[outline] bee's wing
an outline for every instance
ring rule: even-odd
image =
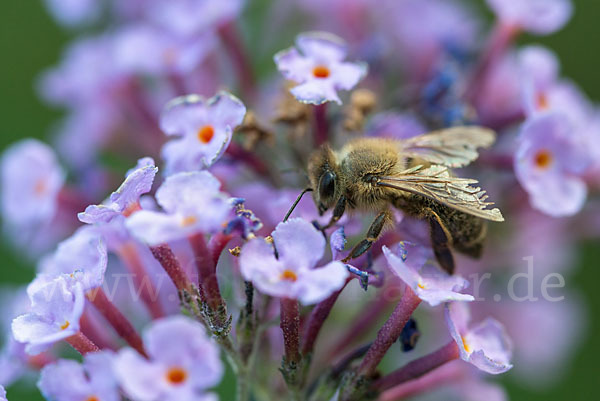
[[[489,220],[500,222],[505,221],[498,208],[488,209],[487,207],[493,205],[493,202],[486,202],[487,196],[485,190],[470,184],[476,184],[477,180],[450,176],[447,166],[433,165],[426,168],[422,166],[413,167],[393,176],[378,177],[377,185],[400,190],[427,197],[444,205],[474,216]]]
[[[478,157],[477,149],[490,147],[495,141],[495,132],[486,128],[475,126],[463,126],[444,129],[399,141],[400,152],[406,157],[411,157],[424,160],[433,164],[437,164],[452,167],[461,167],[467,165]]]

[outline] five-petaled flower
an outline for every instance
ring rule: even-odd
[[[421,300],[426,302],[432,306],[436,306],[443,302],[454,301],[473,301],[474,297],[470,295],[457,292],[464,289],[469,285],[468,281],[457,275],[449,275],[433,265],[426,262],[432,257],[431,250],[422,246],[404,242],[400,242],[396,247],[395,251],[390,250],[386,245],[382,247],[384,255],[392,272],[401,279],[410,287]]]
[[[367,74],[367,66],[363,63],[344,62],[347,52],[346,44],[339,38],[328,33],[318,32],[312,32],[299,35],[296,40],[296,44],[301,53],[294,47],[281,51],[273,57],[280,72],[288,79],[298,84],[290,90],[299,101],[316,105],[331,101],[341,104],[342,103],[337,93],[338,90],[350,90]]]
[[[468,306],[464,303],[456,302],[446,304],[445,314],[447,323],[451,336],[458,345],[461,359],[472,364],[483,371],[492,374],[504,373],[512,368],[510,361],[512,354],[512,344],[504,328],[499,322],[492,318],[488,318],[480,323],[473,327],[468,326],[470,318]]]
[[[232,206],[227,196],[220,191],[220,183],[213,175],[206,171],[179,173],[168,177],[156,192],[156,198],[159,205],[163,208],[164,212],[144,210],[139,211],[128,218],[125,224],[135,237],[150,245],[156,245],[190,236],[197,233],[214,233],[223,229],[232,211]]]
[[[178,137],[165,144],[162,150],[162,156],[166,163],[165,169],[167,175],[179,172],[191,171],[208,168],[216,162],[228,147],[232,138],[234,128],[241,124],[246,112],[246,108],[242,102],[228,92],[222,91],[208,100],[198,95],[188,95],[174,99],[167,104],[161,116],[160,123],[161,129],[168,135]]]
[[[266,294],[277,297],[295,299],[306,305],[314,304],[323,300],[343,286],[349,274],[343,263],[336,261],[331,262],[321,267],[315,267],[324,254],[326,244],[322,234],[310,223],[299,218],[295,218],[279,224],[272,234],[273,244],[268,243],[262,238],[253,239],[244,245],[241,252],[240,261],[241,272],[245,279],[252,282],[258,290]]]
[[[12,330],[15,340],[26,344],[26,352],[32,355],[39,354],[58,342],[78,333],[79,329],[79,321],[84,309],[85,299],[82,283],[76,278],[71,275],[61,275],[50,281],[29,286],[28,291],[31,302],[31,312],[13,319]]]
[[[114,355],[108,351],[86,354],[82,365],[76,361],[62,359],[43,368],[37,385],[44,397],[57,401],[117,401],[121,400],[117,382],[112,369]]]
[[[216,400],[216,395],[205,392],[220,381],[224,371],[217,346],[210,340],[201,324],[183,316],[175,316],[155,321],[144,334],[144,342],[149,358],[146,359],[130,348],[121,349],[115,360],[114,367],[117,378],[128,397],[136,401],[154,401],[173,400],[190,401],[194,400],[203,401]]]

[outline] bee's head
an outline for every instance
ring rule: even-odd
[[[342,194],[341,178],[339,172],[339,167],[334,153],[328,145],[324,145],[314,152],[309,159],[308,168],[309,179],[313,190],[313,197],[319,211],[321,215],[328,209],[334,206],[337,200]]]

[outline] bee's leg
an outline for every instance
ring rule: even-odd
[[[388,210],[386,210],[381,212],[377,215],[369,228],[366,238],[364,239],[356,245],[355,245],[348,256],[341,261],[345,263],[352,259],[356,258],[360,256],[364,253],[369,250],[373,243],[378,239],[382,232],[385,225],[390,222],[393,218],[391,212]]]
[[[450,249],[450,246],[452,241],[452,237],[445,225],[436,212],[430,209],[429,212],[430,236],[433,250],[437,260],[442,268],[444,270],[450,274],[453,274],[455,268],[454,259]]]
[[[345,211],[347,201],[345,196],[343,195],[342,195],[334,207],[332,216],[329,222],[326,226],[322,227],[322,230],[325,230],[331,227],[340,220],[343,215]]]

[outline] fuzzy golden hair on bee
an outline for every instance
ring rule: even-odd
[[[393,215],[390,208],[398,208],[408,215],[429,221],[433,249],[442,268],[451,273],[455,268],[450,248],[474,256],[480,255],[487,227],[484,220],[503,221],[503,217],[498,208],[492,208],[485,191],[475,185],[477,180],[457,177],[448,169],[465,166],[477,158],[479,148],[486,148],[492,145],[495,139],[495,132],[481,127],[455,127],[401,140],[374,138],[362,138],[351,141],[337,152],[328,145],[323,145],[311,155],[308,165],[308,172],[314,200],[321,214],[333,207],[333,215],[326,229],[336,223],[346,211],[375,211],[377,215],[367,234],[366,238],[354,247],[347,259],[356,257],[368,250],[386,228],[393,225]]]

